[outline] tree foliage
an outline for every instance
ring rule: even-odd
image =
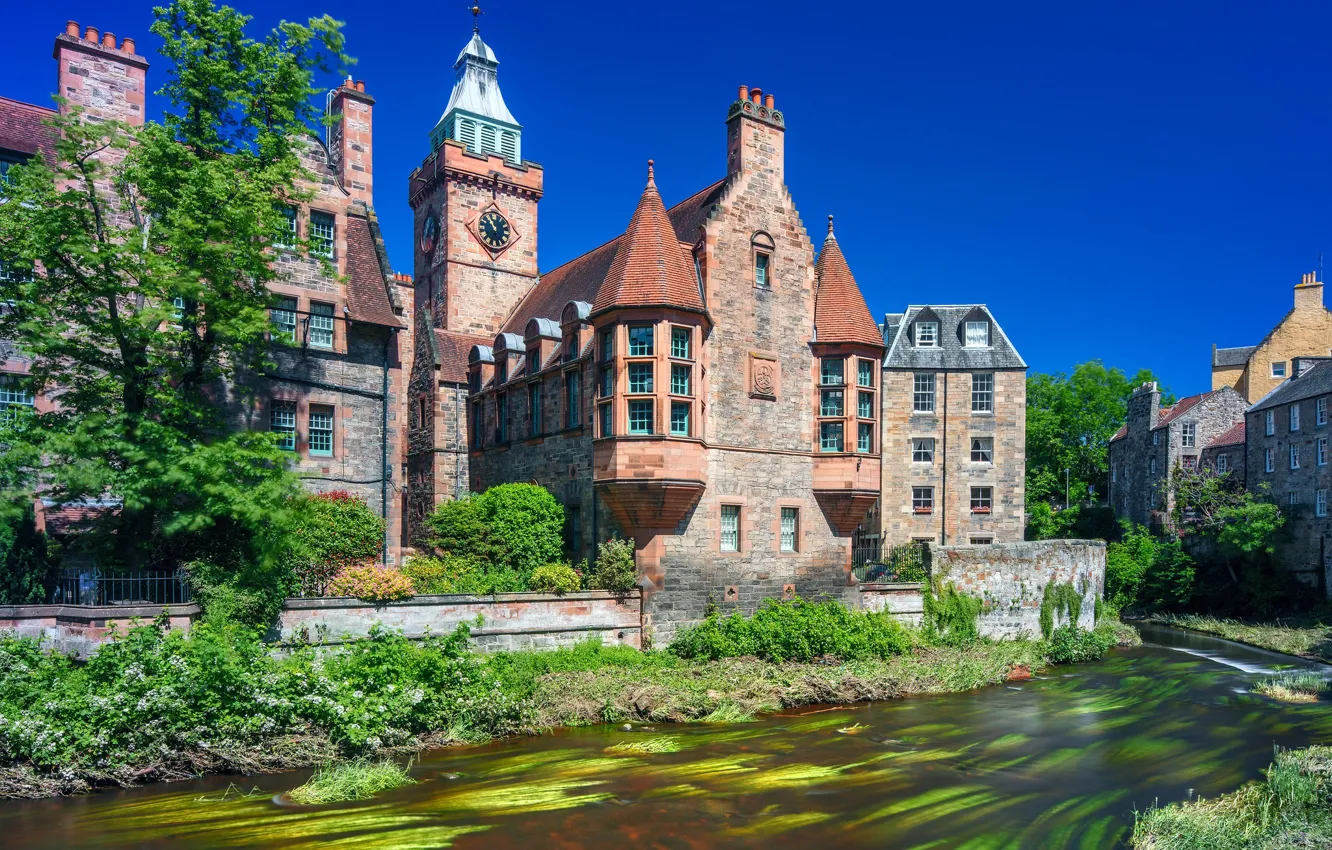
[[[295,519],[289,540],[291,562],[302,594],[312,596],[323,595],[330,581],[339,574],[351,568],[370,566],[382,554],[386,528],[384,520],[372,511],[365,501],[344,490],[337,490],[298,500]]]
[[[37,531],[33,509],[29,509],[7,521],[0,517],[0,605],[40,604],[47,601],[47,593],[53,577],[54,563],[48,552],[46,535]]]
[[[559,561],[563,545],[564,510],[546,488],[531,484],[513,483],[500,485],[481,493],[442,503],[425,521],[427,532],[419,542],[424,546],[452,556],[470,558],[491,569],[513,570],[525,577],[541,565]]]
[[[112,498],[122,504],[98,525],[106,559],[140,565],[149,559],[149,545],[226,526],[258,541],[246,557],[273,557],[281,543],[273,533],[296,486],[272,437],[230,428],[217,401],[219,381],[264,363],[272,236],[283,218],[277,203],[302,198],[299,148],[316,117],[316,75],[346,64],[340,24],[325,16],[300,24],[285,22],[258,40],[244,34],[249,18],[209,0],[175,0],[155,13],[154,33],[171,65],[161,93],[170,104],[164,120],[137,128],[115,121],[92,119],[76,106],[55,118],[57,161],[52,167],[39,158],[9,171],[12,180],[0,190],[0,240],[8,264],[33,271],[0,279],[0,299],[16,306],[0,316],[0,336],[18,340],[32,360],[32,383],[59,402],[55,408],[27,416],[4,437],[12,448],[0,457],[0,485],[10,512],[42,486],[56,499]]]
[[[1065,469],[1069,470],[1068,479],[1069,501],[1075,503],[1088,499],[1090,492],[1105,495],[1108,483],[1108,448],[1110,439],[1124,423],[1128,398],[1136,387],[1155,378],[1149,370],[1141,370],[1130,379],[1118,368],[1108,368],[1098,359],[1076,366],[1072,373],[1036,374],[1029,377],[1027,387],[1027,479],[1026,489],[1028,505],[1043,501],[1063,503],[1065,491]],[[1166,393],[1163,404],[1172,400]]]

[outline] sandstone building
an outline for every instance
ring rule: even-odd
[[[1254,403],[1294,374],[1293,360],[1297,357],[1318,357],[1332,354],[1332,313],[1324,306],[1323,285],[1315,273],[1307,273],[1294,289],[1294,306],[1256,346],[1222,348],[1212,347],[1212,389],[1231,386],[1250,403]]]

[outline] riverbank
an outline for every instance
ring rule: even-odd
[[[1191,630],[1274,651],[1332,664],[1332,625],[1328,625],[1329,618],[1325,611],[1286,618],[1270,623],[1256,623],[1191,614],[1171,614],[1152,616],[1149,621],[1173,627]]]
[[[671,654],[588,643],[566,650],[481,656],[467,650],[466,632],[418,643],[384,632],[328,655],[301,649],[278,661],[253,634],[203,626],[187,637],[144,626],[81,665],[42,652],[32,641],[0,639],[0,798],[36,798],[77,793],[106,785],[124,786],[224,772],[263,773],[318,765],[373,754],[398,754],[513,735],[535,735],[554,727],[619,722],[733,722],[794,706],[878,700],[970,690],[1037,672],[1047,664],[1048,643],[1032,641],[981,642],[959,647],[926,645],[918,635],[906,654],[846,662],[830,657],[807,663],[771,663],[744,657],[690,662]]]
[[[1131,844],[1139,850],[1218,850],[1222,848],[1287,848],[1332,846],[1332,747],[1316,746],[1305,749],[1278,751],[1265,780],[1226,795],[1151,809],[1138,817]]]

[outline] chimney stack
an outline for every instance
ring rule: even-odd
[[[1311,310],[1320,310],[1324,309],[1323,292],[1323,283],[1317,279],[1317,272],[1310,272],[1302,275],[1301,282],[1294,289],[1294,306],[1296,311]]]
[[[741,85],[738,90],[738,98],[730,107],[727,118],[727,175],[740,173],[774,175],[779,186],[784,181],[784,140],[785,124],[784,115],[775,109],[775,98],[771,93],[765,94],[761,88]]]
[[[95,43],[99,41],[99,32],[95,27],[89,26],[86,29],[84,40]]]
[[[358,200],[373,208],[372,151],[373,110],[374,98],[365,93],[365,81],[348,79],[334,91],[330,109],[335,121],[329,140],[329,148],[337,150],[342,184],[353,200]]]

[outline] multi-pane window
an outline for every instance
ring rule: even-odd
[[[782,507],[780,513],[780,550],[784,552],[795,552],[797,548],[798,508],[792,507]]]
[[[970,537],[969,540],[970,545],[990,545],[994,542],[992,537]]]
[[[599,336],[600,346],[600,360],[607,361],[613,359],[614,353],[614,328],[602,331]]]
[[[1149,458],[1149,474],[1154,475],[1156,474],[1156,457]]]
[[[1273,361],[1271,364],[1271,376],[1274,378],[1286,378],[1286,365],[1285,361]]]
[[[309,413],[309,454],[313,456],[329,456],[333,454],[334,411],[331,406],[311,405]]]
[[[1296,491],[1293,490],[1289,492],[1288,499],[1288,503],[1292,506],[1299,504],[1298,495]]]
[[[1298,431],[1300,426],[1300,408],[1298,403],[1294,403],[1289,406],[1289,430],[1292,432]]]
[[[913,394],[913,412],[935,412],[935,373],[916,373],[914,377]]]
[[[1317,465],[1322,466],[1327,464],[1327,453],[1328,437],[1320,437],[1316,442]]]
[[[1216,468],[1218,473],[1225,473],[1229,471],[1229,454],[1223,453],[1217,456]]]
[[[993,412],[994,406],[994,375],[990,373],[974,373],[972,377],[972,412]]]
[[[598,408],[599,416],[599,432],[601,437],[608,437],[614,435],[613,426],[613,404],[607,403],[602,405]]]
[[[820,380],[821,384],[826,386],[831,385],[839,386],[844,384],[844,360],[840,358],[823,358],[821,361],[821,369]]]
[[[15,378],[2,377],[0,381],[0,422],[13,422],[23,411],[34,409],[34,398],[32,393]]]
[[[938,343],[938,323],[930,321],[916,322],[915,343],[917,347],[928,348],[937,347]]]
[[[629,326],[629,356],[650,356],[654,354],[654,327],[650,325]]]
[[[1264,464],[1265,472],[1270,473],[1274,472],[1274,454],[1272,448],[1266,448],[1264,451]]]
[[[577,371],[570,371],[565,373],[564,380],[565,402],[565,427],[571,428],[579,425],[580,415],[580,390],[581,374]]]
[[[535,346],[526,350],[526,373],[529,375],[534,375],[541,370],[541,363],[540,350],[539,346]]]
[[[1327,517],[1327,507],[1328,489],[1317,489],[1315,495],[1315,514],[1319,517]]]
[[[284,205],[278,209],[280,214],[273,240],[273,246],[284,249],[293,249],[297,246],[298,238],[297,211],[294,207]]]
[[[857,424],[857,452],[864,453],[872,453],[873,449],[873,439],[874,427],[872,423],[861,422]]]
[[[690,436],[690,404],[686,402],[671,402],[670,433],[675,436]]]
[[[857,385],[863,387],[874,387],[874,381],[875,361],[860,359],[857,365]]]
[[[970,487],[970,508],[972,513],[990,513],[992,506],[992,487]]]
[[[1316,425],[1321,426],[1327,424],[1327,397],[1316,399],[1315,407],[1316,413]]]
[[[820,452],[839,452],[844,451],[844,423],[840,422],[820,422]]]
[[[735,552],[740,551],[740,505],[721,505],[721,531],[720,546],[722,551]]]
[[[1300,459],[1299,446],[1292,444],[1289,448],[1290,469],[1294,470],[1300,468]]]
[[[912,463],[932,464],[934,459],[935,443],[934,438],[911,438]]]
[[[530,436],[538,436],[543,433],[542,418],[542,384],[538,381],[529,384],[528,389],[529,420]]]
[[[769,274],[770,258],[768,254],[761,252],[755,252],[755,258],[754,269],[755,285],[761,287],[766,287],[770,286]]]
[[[684,364],[672,364],[671,369],[671,393],[675,395],[681,395],[686,396],[691,395],[691,367]]]
[[[502,444],[507,442],[509,438],[509,414],[508,395],[505,393],[496,394],[496,443]]]
[[[562,349],[562,361],[566,364],[578,358],[577,334],[569,334],[564,337]]]
[[[598,389],[598,393],[601,398],[607,398],[611,396],[613,392],[614,373],[612,366],[604,366],[599,369]]]
[[[933,513],[933,487],[912,487],[912,508],[914,513]]]
[[[270,311],[270,319],[274,328],[274,335],[286,341],[291,341],[295,339],[297,324],[297,313],[298,303],[295,297],[279,297]]]
[[[284,450],[291,451],[296,448],[296,427],[297,407],[294,401],[274,400],[270,408],[270,431],[278,435],[278,447]]]
[[[1159,446],[1160,432],[1158,431],[1153,431],[1152,436],[1152,442],[1153,446]]]
[[[310,302],[309,330],[308,335],[309,345],[322,348],[332,348],[334,344],[334,305],[318,302]]]
[[[690,328],[675,327],[672,328],[671,347],[671,357],[679,359],[691,359],[691,332]]]
[[[839,389],[831,390],[821,390],[820,416],[828,417],[844,415],[844,391]]]
[[[471,418],[469,434],[469,439],[470,447],[474,449],[481,449],[483,442],[482,436],[483,420],[483,412],[482,403],[478,401],[471,404]]]
[[[1190,455],[1181,457],[1181,465],[1184,470],[1194,470],[1197,466],[1197,457],[1195,456]]]
[[[1273,435],[1275,430],[1275,413],[1273,409],[1268,409],[1265,414],[1265,434],[1269,436]]]
[[[317,256],[330,259],[334,258],[335,232],[335,217],[329,213],[317,211],[311,211],[310,216],[310,251]]]
[[[990,344],[990,336],[989,323],[984,321],[967,321],[965,328],[965,343],[966,347],[988,347]]]
[[[632,363],[628,365],[629,385],[629,393],[653,393],[653,363]]]
[[[1183,423],[1181,426],[1181,446],[1184,448],[1194,448],[1196,443],[1196,423]]]
[[[970,458],[972,463],[981,463],[988,464],[993,462],[993,437],[971,437]]]
[[[874,417],[873,407],[874,393],[862,391],[858,393],[858,405],[857,414],[859,418],[869,419]]]
[[[628,405],[629,419],[629,434],[653,434],[653,422],[654,402],[649,399],[636,399],[630,401]]]

